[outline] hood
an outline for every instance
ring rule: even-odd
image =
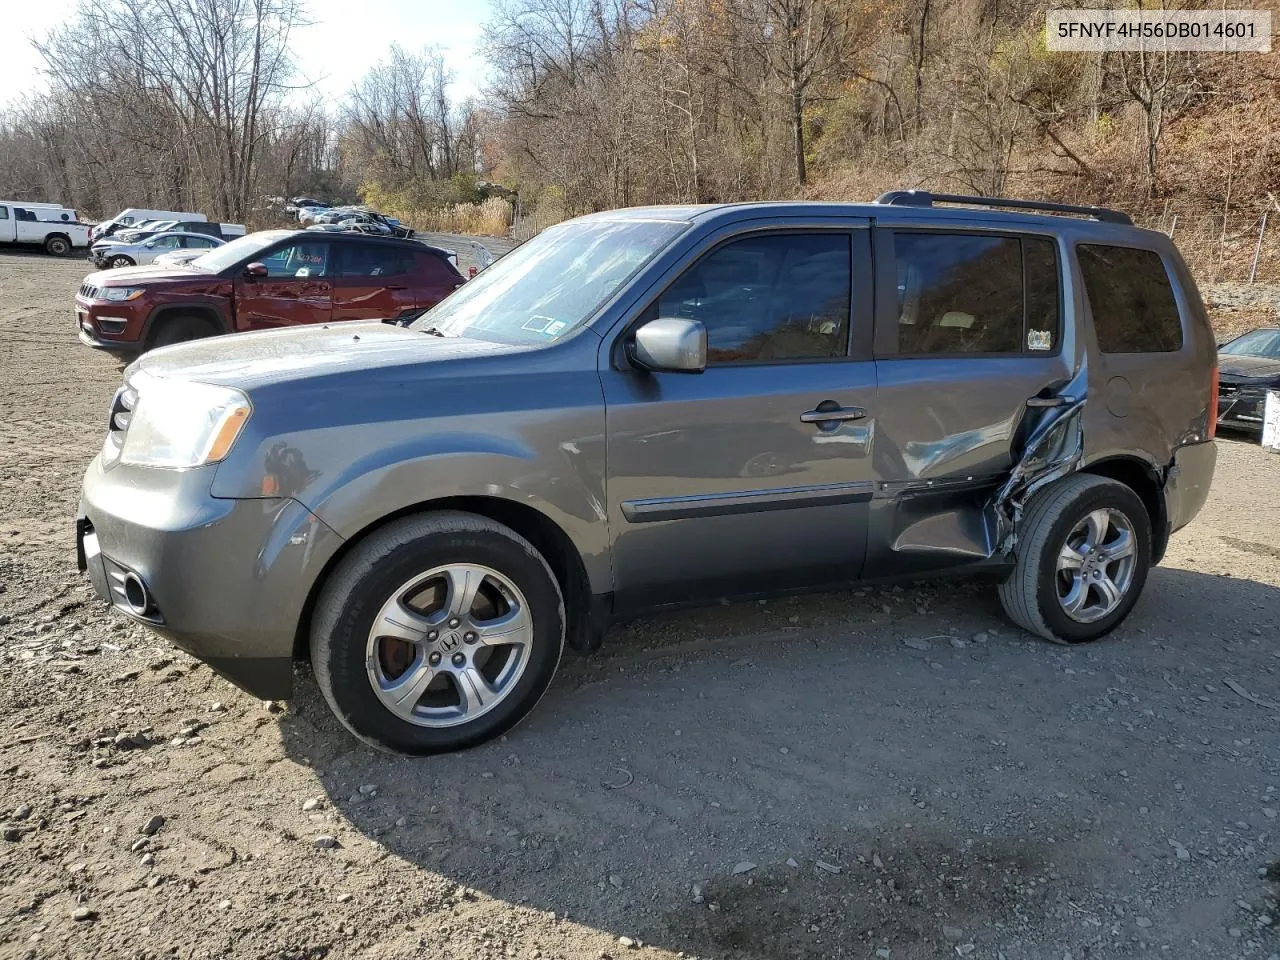
[[[1280,359],[1257,356],[1243,355],[1219,354],[1219,376],[1235,378],[1280,378]]]
[[[466,360],[524,352],[532,348],[464,338],[442,338],[379,321],[348,321],[208,338],[148,352],[135,363],[133,368],[153,377],[171,377],[250,390],[258,387],[372,369],[382,370],[431,362]]]
[[[220,281],[216,274],[191,269],[162,265],[126,267],[92,273],[83,281],[94,286],[125,286],[131,283],[144,282],[149,285],[173,282],[189,283],[194,280]]]

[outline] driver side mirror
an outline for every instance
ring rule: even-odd
[[[695,320],[672,318],[659,318],[643,325],[635,332],[634,341],[629,352],[631,361],[643,369],[655,372],[701,373],[705,371],[707,356],[707,333],[704,324]]]
[[[263,278],[267,277],[269,272],[267,266],[260,262],[251,262],[245,268],[245,276],[251,278]]]

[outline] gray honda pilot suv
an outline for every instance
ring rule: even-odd
[[[80,561],[103,600],[167,637],[258,698],[288,698],[295,660],[306,659],[335,715],[359,738],[384,749],[424,754],[477,745],[514,726],[546,691],[565,647],[594,650],[610,621],[673,605],[830,587],[854,581],[966,573],[994,580],[1007,615],[1021,628],[1061,644],[1096,640],[1127,617],[1169,538],[1204,505],[1215,464],[1215,340],[1193,280],[1169,239],[1107,209],[898,192],[870,204],[764,203],[615,210],[546,229],[408,326],[362,321],[253,333],[153,350],[127,369],[102,450],[87,471],[78,525]]]

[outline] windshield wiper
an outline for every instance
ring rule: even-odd
[[[429,327],[419,328],[419,332],[420,332],[442,338],[446,338],[450,336],[436,326],[427,326]]]

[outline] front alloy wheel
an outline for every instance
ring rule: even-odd
[[[560,585],[543,556],[520,534],[483,516],[444,510],[395,520],[356,543],[322,585],[311,624],[312,666],[318,686],[338,719],[357,737],[380,749],[413,754],[431,754],[475,746],[507,731],[529,713],[550,685],[564,648],[566,615]]]
[[[527,601],[517,586],[500,572],[486,566],[460,563],[431,569],[398,587],[375,616],[366,647],[366,667],[369,681],[385,707],[408,722],[427,727],[449,727],[471,722],[498,706],[515,689],[528,664],[532,637],[532,624]]]

